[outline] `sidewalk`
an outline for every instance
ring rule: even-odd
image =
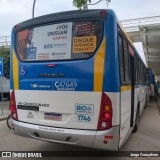
[[[0,121],[6,120],[9,114],[10,114],[9,105],[9,101],[4,101],[3,104],[3,116],[2,113],[2,102],[0,102]]]
[[[157,108],[160,115],[160,97],[157,97],[155,94],[155,99],[157,103]]]

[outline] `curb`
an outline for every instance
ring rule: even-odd
[[[158,111],[160,114],[160,103],[159,99],[155,93],[155,97],[157,104]]]
[[[8,117],[3,117],[5,118],[0,118],[0,122],[8,119],[6,118]]]

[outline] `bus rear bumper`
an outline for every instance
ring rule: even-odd
[[[14,128],[14,134],[22,136],[36,139],[50,142],[66,144],[85,147],[101,149],[110,150],[118,150],[118,144],[116,136],[115,138],[117,131],[119,134],[119,126],[115,127],[111,127],[113,128],[105,131],[97,131],[85,130],[67,129],[51,127],[42,126],[38,125],[25,123],[12,120],[12,121]],[[108,142],[104,144],[104,140]]]

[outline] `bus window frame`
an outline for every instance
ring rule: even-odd
[[[107,19],[101,18],[92,18],[88,19],[70,19],[63,21],[52,21],[47,23],[37,24],[39,25],[34,25],[27,27],[26,27],[22,29],[17,29],[14,33],[14,42],[13,47],[15,51],[16,55],[17,56],[19,61],[23,63],[42,63],[59,62],[64,62],[75,61],[88,60],[95,56],[100,47],[105,36],[106,36],[105,29],[104,24],[105,26],[105,22],[103,22]],[[95,50],[91,56],[87,58],[71,59],[65,59],[49,60],[38,60],[40,61],[35,60],[29,61],[25,61],[21,60],[17,51],[17,44],[18,32],[20,32],[26,30],[33,29],[33,28],[45,26],[54,24],[65,23],[73,22],[77,22],[80,21],[100,21],[102,26],[102,34],[98,44],[97,45],[96,49]],[[73,36],[72,39],[73,41]],[[72,48],[72,43],[71,46]]]
[[[122,31],[118,25],[117,24],[118,30],[117,34],[117,38],[118,42],[117,40],[118,51],[118,55],[119,69],[119,74],[121,85],[122,86],[126,86],[131,85],[131,79],[130,64],[130,59],[129,46],[128,45],[130,45],[129,41],[127,39]],[[124,82],[122,82],[121,77],[120,67],[120,63],[119,48],[119,35],[122,39],[122,43],[123,57],[123,62],[124,66],[123,64],[124,76]],[[123,43],[124,39],[127,45],[127,49],[128,57],[128,70],[129,74],[128,72],[129,79],[130,80],[126,82],[125,79],[126,79],[125,76],[126,78],[125,74],[125,70],[124,57],[124,45]]]

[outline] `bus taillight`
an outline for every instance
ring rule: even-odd
[[[99,118],[97,128],[97,130],[104,130],[108,129],[112,127],[112,103],[109,97],[104,93],[102,93],[101,104]]]
[[[10,101],[10,105],[11,115],[12,119],[17,120],[18,120],[18,116],[17,112],[16,105],[15,97],[14,90],[11,92]]]

